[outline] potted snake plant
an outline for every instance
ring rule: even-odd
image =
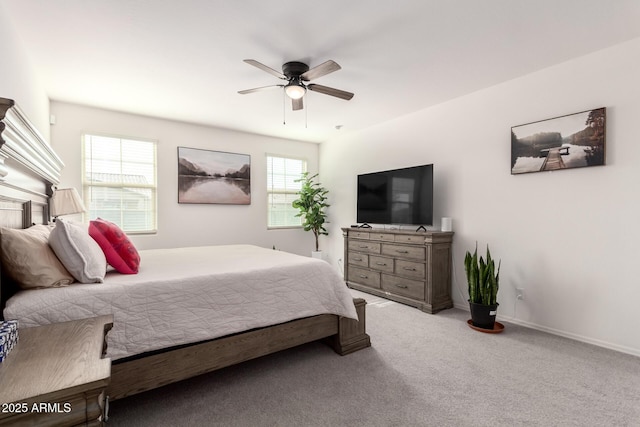
[[[476,244],[476,248],[473,254],[467,251],[465,257],[464,262],[468,285],[470,310],[472,325],[478,328],[494,330],[495,320],[498,305],[497,300],[497,295],[499,288],[499,275],[501,262],[499,261],[496,269],[495,262],[490,253],[488,245],[486,251],[486,261],[482,256],[478,257]]]
[[[312,231],[315,237],[315,250],[312,254],[313,257],[322,258],[319,246],[319,235],[329,235],[324,226],[327,220],[326,208],[330,206],[326,201],[328,192],[320,183],[316,181],[318,174],[309,177],[309,172],[304,172],[301,178],[295,182],[301,182],[301,188],[298,193],[298,199],[292,202],[292,206],[300,211],[295,217],[302,217],[302,226],[305,231]]]

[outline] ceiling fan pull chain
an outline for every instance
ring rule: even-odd
[[[283,125],[286,125],[286,93],[283,89]]]
[[[309,104],[307,99],[306,105],[307,103],[307,108],[305,108],[305,129],[307,129],[308,119],[307,121],[308,116]],[[306,99],[306,96],[305,97]]]

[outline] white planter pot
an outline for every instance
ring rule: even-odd
[[[312,251],[312,258],[314,258],[324,260],[323,253],[322,251]]]

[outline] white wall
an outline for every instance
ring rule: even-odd
[[[632,41],[498,85],[357,133],[348,134],[321,144],[320,152],[320,176],[331,195],[331,234],[323,243],[331,248],[333,264],[341,265],[343,245],[340,228],[355,223],[356,191],[356,174],[365,172],[430,163],[435,167],[435,217],[452,216],[454,227],[454,274],[453,297],[456,307],[467,308],[467,294],[462,260],[465,252],[478,242],[482,250],[488,242],[494,256],[502,259],[499,317],[640,356],[640,336],[637,319],[640,284],[637,272],[638,244],[640,240],[640,198],[637,186],[640,181],[640,138],[638,134],[640,111],[640,38]],[[599,107],[607,107],[606,166],[511,176],[510,171],[510,127]],[[524,288],[524,301],[515,299],[515,287]]]
[[[12,23],[7,17],[2,4],[0,4],[0,52],[2,52],[2,63],[0,67],[0,97],[12,99],[17,103],[41,134],[45,140],[49,142],[49,99],[40,81],[36,76],[31,62],[23,47],[21,40],[17,36]]]
[[[60,102],[51,102],[51,112],[56,118],[56,123],[51,129],[52,146],[66,164],[61,180],[61,187],[72,186],[82,191],[81,172],[81,134],[94,133],[157,140],[158,184],[158,233],[154,235],[131,236],[138,249],[210,245],[215,244],[249,243],[271,248],[275,245],[279,249],[308,256],[313,248],[313,235],[300,229],[278,230],[267,230],[266,208],[266,154],[288,155],[307,159],[309,171],[316,172],[318,167],[318,145],[232,131],[104,110]],[[247,154],[251,155],[251,205],[177,204],[177,150],[179,146]]]

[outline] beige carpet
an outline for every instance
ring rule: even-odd
[[[354,291],[354,295],[367,298],[367,325],[373,347],[341,358],[322,343],[313,343],[112,403],[108,426],[531,426],[640,426],[640,358],[623,354],[507,323],[504,333],[492,335],[473,331],[466,324],[468,313],[453,308],[431,316],[410,307]]]

